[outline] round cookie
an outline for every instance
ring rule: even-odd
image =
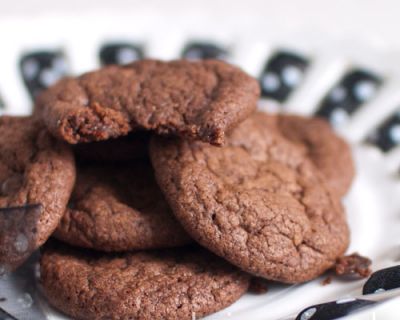
[[[20,265],[29,257],[31,253],[43,244],[50,236],[56,228],[64,212],[75,181],[75,165],[72,152],[67,145],[54,139],[42,125],[28,117],[10,117],[2,116],[0,120],[0,253],[0,273],[11,271]]]
[[[178,219],[193,238],[205,247],[246,271],[258,276],[287,283],[297,283],[315,278],[333,265],[337,257],[341,256],[348,246],[349,232],[343,210],[336,196],[329,191],[318,171],[297,147],[281,136],[274,126],[273,118],[261,113],[256,113],[231,132],[224,148],[218,148],[204,143],[154,137],[150,144],[150,154],[158,182]]]
[[[109,163],[122,162],[140,159],[148,159],[148,146],[150,135],[148,132],[138,132],[134,132],[122,137],[96,142],[86,143],[82,143],[74,145],[74,151],[78,162],[91,163]]]
[[[320,171],[326,180],[328,186],[340,196],[344,196],[350,187],[352,181],[355,174],[355,170],[352,158],[351,150],[348,144],[334,132],[328,122],[321,118],[308,118],[292,115],[280,115],[276,117],[277,125],[281,133],[288,139],[303,149],[303,151],[311,160]]]
[[[148,161],[130,161],[132,162],[116,165],[94,165],[78,167],[77,181],[66,211],[55,233],[55,237],[67,243],[77,246],[105,251],[127,251],[141,249],[164,248],[185,245],[192,241],[173,215],[155,180],[152,168]]]
[[[249,284],[249,276],[221,259],[197,247],[130,253],[115,255],[73,250],[65,247],[57,246],[43,250],[41,260],[41,280],[45,296],[52,305],[75,319],[124,319],[147,320],[160,319],[179,320],[199,318],[227,307],[238,299],[246,292]]]
[[[153,130],[160,134],[172,134],[201,140],[218,145],[223,144],[225,133],[242,121],[255,110],[260,90],[257,81],[238,68],[221,61],[212,60],[191,62],[186,60],[166,62],[155,60],[140,60],[124,66],[112,65],[76,78],[65,78],[43,93],[37,100],[35,114],[41,116],[50,131],[56,136],[70,143],[98,141],[125,135],[130,131],[140,129]]]

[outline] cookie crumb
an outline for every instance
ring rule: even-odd
[[[324,286],[331,284],[332,280],[332,276],[327,276],[326,278],[321,281],[321,284]]]
[[[340,276],[344,276],[357,275],[363,278],[368,277],[372,272],[370,268],[371,263],[372,263],[370,259],[362,256],[357,253],[353,253],[353,254],[341,257],[336,260],[335,269],[336,275]]]
[[[8,300],[4,297],[0,297],[0,302],[4,302]]]
[[[249,292],[257,294],[263,294],[267,292],[268,292],[268,287],[267,282],[269,282],[265,279],[256,277],[254,278],[252,278],[250,284],[249,288]]]

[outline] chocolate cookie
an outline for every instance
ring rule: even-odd
[[[125,164],[115,165],[92,165],[78,168],[77,181],[67,209],[55,233],[56,238],[73,245],[105,251],[126,251],[140,249],[161,248],[179,246],[191,242],[190,238],[175,219],[155,180],[152,168],[148,161],[133,161]]]
[[[115,255],[107,255],[85,251],[79,251],[64,247],[44,249],[41,260],[41,280],[45,295],[51,304],[75,319],[124,319],[147,320],[160,319],[179,320],[199,318],[224,308],[236,301],[248,288],[249,276],[217,257],[197,247],[130,253]]]
[[[82,143],[74,145],[75,154],[78,162],[95,163],[109,163],[122,162],[139,159],[148,159],[148,146],[150,135],[148,132],[135,132],[122,137],[96,142],[86,143]]]
[[[150,154],[155,170],[157,180],[176,216],[191,236],[201,244],[246,271],[269,279],[290,283],[303,282],[319,275],[334,264],[337,257],[341,256],[347,247],[349,238],[349,233],[343,210],[337,198],[328,189],[318,171],[297,147],[284,138],[274,127],[273,118],[261,113],[256,113],[236,128],[227,139],[226,146],[220,149],[204,143],[154,137],[150,144]]]
[[[348,144],[334,132],[328,122],[321,118],[307,118],[299,116],[289,115],[281,115],[276,117],[278,127],[285,137],[304,150],[303,151],[312,161],[319,170],[326,180],[328,186],[340,196],[344,196],[347,192],[350,186],[354,176],[355,170],[352,158],[351,150]]]
[[[58,137],[71,143],[97,141],[125,135],[130,131],[138,129],[153,130],[160,134],[171,134],[198,139],[218,145],[223,145],[225,134],[255,110],[259,92],[259,86],[257,81],[239,69],[224,62],[211,60],[192,62],[184,60],[165,62],[154,60],[141,60],[125,66],[111,66],[74,78],[65,78],[40,96],[36,104],[35,113],[41,116],[51,132]]]
[[[0,117],[0,235],[0,273],[13,270],[20,265],[29,257],[30,253],[39,247],[48,239],[55,229],[65,211],[66,205],[71,193],[75,179],[75,166],[72,152],[68,146],[62,142],[57,141],[37,122],[27,117],[5,117]]]

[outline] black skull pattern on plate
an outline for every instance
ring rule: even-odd
[[[315,305],[309,307],[300,312],[296,318],[296,320],[332,320],[340,318],[351,314],[355,312],[377,303],[378,302],[368,300],[358,299],[346,299]]]
[[[293,52],[279,51],[274,54],[268,61],[261,74],[259,79],[263,97],[268,97],[281,102],[287,99],[290,94],[302,81],[309,63],[308,59]]]
[[[40,215],[43,208],[40,204],[35,204],[18,207],[0,208],[0,276],[8,272],[12,269],[13,265],[17,265],[26,260],[32,253],[35,249],[34,245],[36,241],[38,224],[39,224]]]
[[[125,42],[120,42],[118,43],[111,43],[105,44],[100,48],[99,57],[101,65],[106,65],[115,64],[122,65],[130,63],[134,61],[139,60],[144,58],[144,52],[143,48],[139,45]]]
[[[400,144],[400,107],[393,115],[389,117],[381,124],[368,136],[366,141],[367,143],[375,145],[383,151],[387,152],[391,150]]]
[[[4,309],[0,308],[0,320],[18,320],[18,319],[14,317],[5,311]],[[2,301],[1,300],[2,298],[0,297],[0,306]]]
[[[346,73],[342,78],[327,94],[320,104],[315,115],[328,119],[334,126],[339,126],[347,122],[348,118],[352,114],[363,104],[368,102],[374,98],[379,88],[382,84],[382,79],[377,75],[369,71],[361,69],[353,69]]]
[[[20,60],[20,71],[25,85],[30,95],[33,99],[43,90],[52,85],[68,73],[68,67],[66,59],[62,51],[39,51],[27,53],[22,56]]]
[[[224,48],[214,43],[202,42],[191,42],[186,45],[183,50],[182,54],[182,58],[193,60],[215,59],[222,60],[226,60],[228,56],[228,51]]]
[[[382,269],[373,273],[363,287],[363,294],[368,294],[377,293],[393,289],[400,288],[400,265],[392,267]]]

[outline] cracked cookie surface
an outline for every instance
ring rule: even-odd
[[[133,161],[117,165],[87,165],[78,167],[77,181],[66,211],[55,233],[56,238],[73,245],[105,251],[128,251],[133,250],[171,247],[184,245],[192,241],[174,217],[155,180],[153,170],[150,163],[145,161]]]
[[[344,196],[350,187],[355,173],[350,146],[340,137],[336,134],[326,120],[318,118],[308,118],[292,115],[278,115],[276,119],[277,126],[283,135],[302,149],[305,155],[310,158],[326,180],[328,186],[340,196]]]
[[[201,248],[197,247],[119,254],[103,254],[87,251],[79,251],[58,244],[42,249],[41,266],[41,280],[46,297],[51,304],[75,319],[135,319],[139,320],[160,319],[181,320],[199,318],[229,306],[245,293],[249,284],[249,276],[226,262]]]
[[[98,141],[124,135],[133,130],[142,129],[155,131],[159,134],[172,134],[205,141],[218,145],[224,144],[225,134],[248,116],[255,110],[260,90],[257,81],[239,69],[224,62],[211,60],[194,62],[182,60],[163,62],[156,60],[141,60],[125,66],[111,66],[74,78],[65,78],[45,92],[36,101],[35,114],[41,117],[51,132],[58,137],[71,143]]]
[[[42,125],[28,117],[12,117],[2,116],[0,120],[0,230],[0,269],[12,270],[24,262],[32,252],[44,243],[54,231],[63,215],[75,181],[75,165],[73,155],[68,145],[53,138]]]
[[[178,219],[192,237],[202,245],[246,271],[268,279],[291,283],[307,281],[319,275],[334,264],[337,257],[341,256],[348,246],[349,234],[344,212],[338,199],[325,185],[325,181],[313,165],[298,148],[286,139],[276,130],[273,118],[261,113],[256,113],[231,132],[224,147],[218,148],[204,143],[154,137],[150,144],[150,154],[157,180]]]

